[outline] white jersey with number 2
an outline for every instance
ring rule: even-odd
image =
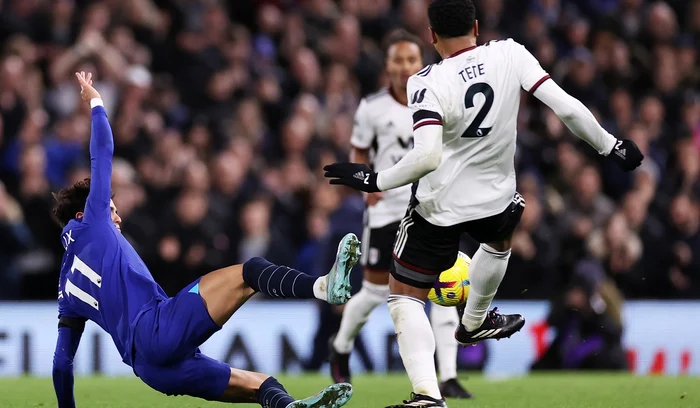
[[[424,125],[439,124],[443,125],[442,158],[437,169],[420,179],[416,195],[419,204],[416,211],[432,224],[446,226],[496,215],[505,210],[513,198],[516,187],[514,164],[517,118],[522,88],[530,93],[550,77],[535,59],[521,44],[509,39],[489,43],[482,46],[466,49],[436,64],[428,66],[408,80],[408,102],[413,113],[414,130]]]

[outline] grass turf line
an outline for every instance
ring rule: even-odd
[[[622,374],[592,373],[588,374],[572,373],[549,373],[504,380],[493,380],[478,376],[463,378],[465,386],[476,395],[476,399],[471,401],[447,400],[450,408],[666,408],[700,408],[700,377],[644,377]],[[218,408],[229,404],[212,403],[189,397],[169,397],[152,390],[136,378],[77,377],[76,382],[76,407],[126,408]],[[395,404],[408,397],[410,387],[407,378],[402,375],[384,376],[358,376],[354,378],[355,397],[345,406],[352,408],[380,408],[390,404]],[[31,408],[56,406],[51,380],[47,378],[0,378],[0,408]],[[314,375],[297,377],[283,376],[277,377],[296,398],[302,398],[315,393],[330,383],[327,376]],[[250,408],[259,406],[247,404],[236,406]]]

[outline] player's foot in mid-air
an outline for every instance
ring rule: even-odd
[[[348,383],[341,383],[331,385],[315,395],[302,400],[294,401],[285,408],[338,408],[344,406],[351,398],[353,394],[353,387]]]
[[[329,355],[328,359],[330,364],[330,369],[332,378],[335,383],[351,383],[351,376],[349,364],[350,353],[340,353],[335,350],[334,343],[335,336],[332,336],[329,342]]]
[[[355,234],[349,233],[342,238],[339,245],[335,262],[327,277],[327,286],[326,290],[328,303],[338,305],[347,303],[351,296],[350,273],[352,269],[359,259],[360,255],[360,242]]]
[[[469,331],[460,323],[455,333],[455,337],[458,343],[462,345],[474,344],[485,339],[498,339],[510,337],[524,326],[526,320],[519,314],[506,315],[498,313],[498,309],[494,308],[493,310],[489,311],[484,321],[480,327],[473,331]]]
[[[456,378],[455,378],[442,382],[440,385],[440,392],[444,398],[465,399],[470,399],[474,397],[471,393],[462,386]]]
[[[424,395],[412,393],[410,400],[404,400],[403,403],[404,404],[392,405],[385,408],[412,408],[410,407],[419,408],[447,408],[447,405],[444,399],[435,399],[431,397]]]

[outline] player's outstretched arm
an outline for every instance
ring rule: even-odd
[[[550,107],[572,132],[595,148],[600,154],[612,158],[624,171],[630,171],[641,165],[644,156],[633,141],[625,139],[619,140],[605,130],[597,121],[593,114],[578,100],[567,93],[552,80],[548,80],[539,86],[534,94],[537,98]]]
[[[84,320],[71,318],[62,317],[59,322],[58,331],[58,337],[54,354],[52,376],[58,403],[58,408],[74,408],[75,404],[73,388],[74,384],[73,362],[82,334],[84,326]]]
[[[605,130],[597,121],[593,114],[579,101],[567,93],[553,81],[534,56],[521,45],[512,40],[508,40],[502,44],[508,47],[513,56],[518,78],[522,87],[552,109],[555,113],[574,134],[594,147],[601,155],[608,156],[626,171],[631,171],[641,164],[643,156],[634,142],[630,140],[619,140]]]
[[[442,126],[433,126],[419,131],[414,131],[414,147],[402,159],[389,169],[376,173],[365,163],[335,163],[324,167],[326,177],[331,179],[330,183],[346,185],[354,189],[371,193],[393,189],[412,183],[436,169],[440,164],[442,153]]]
[[[352,163],[336,163],[324,167],[325,177],[332,178],[330,184],[342,184],[366,192],[373,192],[389,190],[413,183],[439,167],[442,157],[442,110],[436,97],[422,78],[414,76],[409,79],[408,86],[408,92],[411,110],[413,111],[414,131],[414,148],[392,167],[377,173],[373,172],[366,164]]]
[[[108,221],[110,216],[111,183],[112,161],[114,150],[114,144],[112,132],[102,100],[99,94],[92,85],[92,78],[91,73],[86,74],[83,72],[75,74],[81,87],[81,98],[90,104],[92,118],[90,144],[91,174],[90,192],[87,198],[83,221],[88,223],[100,220]]]
[[[442,125],[433,125],[419,128],[414,130],[414,147],[398,162],[390,168],[380,172],[377,177],[377,183],[378,187],[381,191],[388,190],[410,184],[436,169],[440,164],[442,156]]]

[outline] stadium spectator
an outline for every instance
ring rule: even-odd
[[[499,296],[512,299],[545,298],[552,294],[552,289],[557,279],[556,264],[559,254],[555,230],[545,218],[543,206],[537,195],[524,192],[523,196],[527,204],[518,229],[514,234],[512,240],[512,253],[507,272],[499,288]]]
[[[280,243],[278,254],[290,264],[324,240],[322,224],[334,230],[330,216],[347,200],[321,179],[324,164],[347,158],[352,115],[360,98],[384,85],[380,44],[386,32],[402,26],[430,43],[425,0],[388,1],[177,1],[0,1],[0,177],[10,196],[20,207],[32,239],[11,253],[0,255],[3,265],[13,264],[22,298],[54,298],[56,271],[63,251],[56,241],[58,231],[49,220],[50,192],[86,176],[88,119],[69,76],[77,69],[94,71],[113,124],[116,152],[113,188],[116,203],[125,216],[124,231],[151,266],[160,283],[171,291],[201,269],[234,262],[245,252],[262,252],[266,240]],[[477,1],[482,41],[512,37],[527,46],[565,89],[585,101],[611,133],[634,140],[648,158],[638,171],[626,176],[598,161],[576,143],[554,114],[530,97],[523,96],[519,118],[517,170],[527,170],[528,209],[516,240],[513,264],[499,297],[547,298],[571,281],[576,264],[594,255],[585,244],[597,229],[604,238],[606,226],[621,225],[623,213],[628,234],[637,235],[644,251],[631,272],[616,275],[626,297],[700,297],[695,263],[700,257],[695,227],[700,196],[700,82],[697,47],[700,40],[700,2],[637,0],[604,1],[481,0]],[[549,283],[525,289],[522,276],[532,276],[534,269]],[[438,61],[432,49],[425,57],[426,63]]]
[[[3,261],[0,267],[0,299],[17,299],[21,293],[20,288],[20,272],[19,258],[21,254],[31,248],[33,238],[29,229],[23,219],[23,214],[20,206],[7,192],[4,185],[0,181],[0,256]]]
[[[567,290],[553,302],[552,310],[547,319],[547,323],[555,329],[555,337],[545,353],[531,366],[533,370],[581,369],[588,370],[624,370],[628,367],[625,354],[621,345],[622,327],[620,320],[620,304],[621,296],[613,284],[606,280],[605,273],[597,262],[582,261],[576,268],[571,284]]]
[[[670,248],[673,260],[668,271],[668,276],[673,288],[676,297],[695,298],[700,295],[700,277],[697,273],[700,269],[700,214],[697,199],[681,193],[673,199],[670,208],[670,214],[671,228],[669,232]]]

